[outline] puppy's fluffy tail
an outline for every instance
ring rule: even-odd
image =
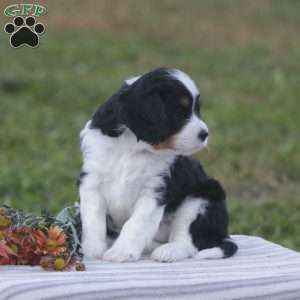
[[[195,258],[200,259],[214,259],[227,258],[232,256],[237,252],[238,248],[237,244],[230,238],[228,237],[222,241],[218,247],[211,248],[202,250],[198,252],[195,256]]]

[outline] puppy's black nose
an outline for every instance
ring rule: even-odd
[[[201,130],[199,134],[198,135],[199,139],[204,142],[208,136],[209,135],[207,131],[205,130]]]

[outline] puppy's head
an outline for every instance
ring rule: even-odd
[[[136,136],[138,140],[141,140],[151,145],[152,150],[161,150],[166,149],[174,151],[178,154],[189,155],[194,153],[200,150],[207,145],[208,139],[208,127],[200,118],[200,97],[198,89],[192,79],[186,74],[181,71],[173,69],[157,69],[144,75],[132,78],[127,80],[125,90],[121,98],[121,111],[123,122]]]

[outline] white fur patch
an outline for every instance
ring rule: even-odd
[[[190,225],[195,219],[199,213],[204,215],[208,204],[206,200],[198,198],[187,197],[180,207],[178,209],[175,214],[173,222],[170,229],[171,230],[169,238],[169,242],[158,247],[154,250],[151,256],[155,260],[163,262],[173,262],[194,256],[198,251],[192,242],[191,236],[189,231]]]
[[[202,141],[199,137],[199,133],[203,130],[207,131],[208,133],[208,128],[206,124],[197,116],[194,113],[191,117],[191,118],[179,133],[175,135],[174,147],[177,151],[186,155],[190,155],[199,151],[208,145],[208,139],[207,137],[205,141]]]
[[[171,226],[171,230],[170,234],[169,241],[186,241],[192,244],[191,236],[189,231],[190,225],[196,218],[199,213],[203,215],[205,214],[208,201],[200,198],[186,197],[185,201],[182,204],[177,210],[175,215],[174,220]]]
[[[129,241],[118,242],[118,239],[112,246],[112,247],[105,252],[103,256],[103,260],[115,262],[135,261],[139,259],[141,254],[139,249],[136,245]]]
[[[189,247],[191,246],[187,243],[181,242],[169,242],[171,243],[167,243],[160,246],[154,250],[151,256],[154,260],[162,262],[173,262],[181,260],[192,256],[195,252],[196,251],[194,247]]]
[[[224,257],[224,254],[221,248],[217,247],[215,247],[213,248],[205,249],[198,252],[194,257],[194,258],[199,259],[219,259]]]
[[[126,80],[125,81],[127,85],[131,85],[132,84],[140,78],[142,76],[134,76],[136,77],[131,77]]]
[[[147,245],[151,243],[162,219],[164,211],[164,206],[158,205],[155,189],[159,183],[158,178],[154,178],[153,182],[148,183],[141,196],[137,201],[133,211],[132,215],[124,225],[118,238],[113,246],[105,253],[103,259],[111,261],[134,261],[138,259]]]
[[[179,70],[175,69],[171,70],[170,69],[170,74],[175,78],[184,84],[186,88],[190,91],[194,99],[195,99],[198,94],[199,96],[199,92],[194,82],[187,74]]]

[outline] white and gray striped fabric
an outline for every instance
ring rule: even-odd
[[[76,299],[80,300],[91,299],[111,300],[116,299],[194,299],[198,300],[255,299],[287,300],[292,299],[300,300],[300,253],[282,247],[257,237],[234,235],[233,239],[239,244],[239,252],[233,258],[214,260],[199,260],[189,259],[176,263],[158,263],[146,259],[133,263],[112,263],[97,261],[86,261],[87,271],[83,272],[45,272],[39,267],[17,266],[0,266],[0,299],[6,300],[63,299]]]

